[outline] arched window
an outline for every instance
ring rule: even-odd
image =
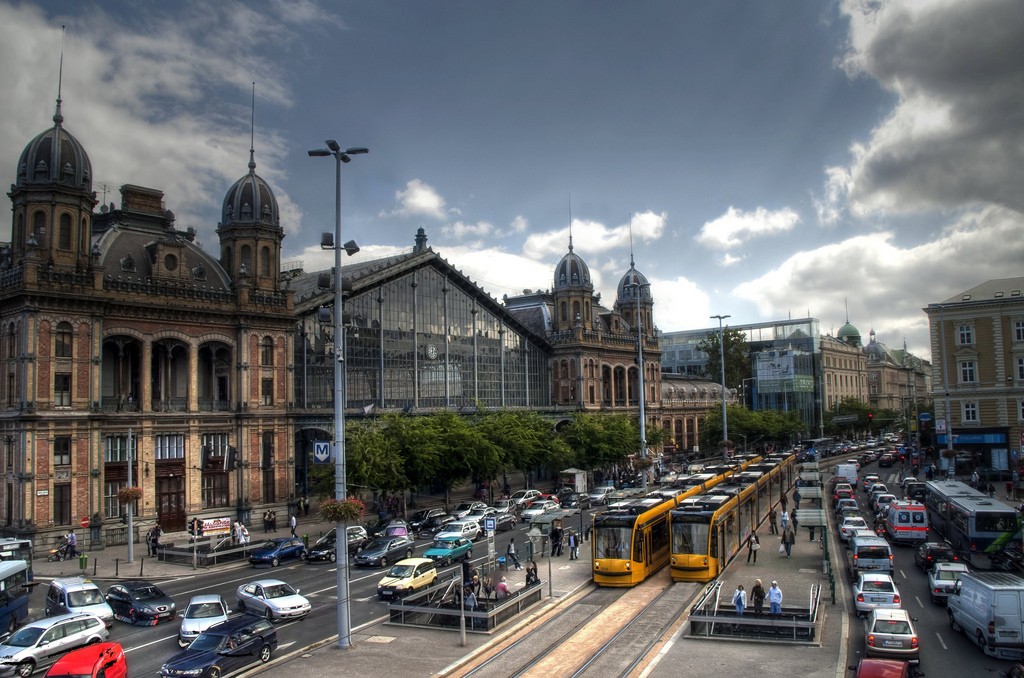
[[[265,336],[262,340],[261,349],[261,364],[264,366],[272,366],[274,363],[274,345],[273,338],[269,336]]]
[[[72,220],[69,214],[65,213],[60,215],[58,235],[58,248],[64,250],[72,250]]]
[[[16,216],[13,237],[13,246],[16,250],[24,246],[24,215],[20,213]]]
[[[579,301],[573,301],[573,321],[580,319],[580,305]]]
[[[251,250],[250,245],[243,245],[240,250],[240,272],[248,274],[252,267]]]
[[[72,340],[73,336],[73,332],[71,324],[67,322],[60,322],[56,327],[54,339],[54,355],[58,358],[69,358],[73,357],[73,345]]]
[[[36,211],[33,215],[33,236],[38,247],[45,247],[46,218],[44,213],[41,211]]]
[[[264,277],[268,277],[272,275],[271,268],[270,247],[263,247],[260,251],[260,269],[259,274]]]
[[[563,323],[568,321],[568,317],[567,315],[568,311],[566,302],[560,302],[560,319]]]
[[[222,256],[224,267],[225,270],[229,272],[233,270],[232,265],[233,255],[232,248],[229,246],[223,249]]]

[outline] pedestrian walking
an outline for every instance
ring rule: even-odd
[[[770,612],[770,616],[777,617],[781,616],[782,610],[783,594],[776,581],[773,580],[767,594],[767,598],[769,602]]]
[[[516,570],[523,570],[522,566],[517,556],[515,540],[513,536],[508,545],[506,551],[506,566],[509,560],[513,563]]]
[[[268,510],[263,512],[263,527],[265,533],[269,533],[270,529],[271,520],[270,515],[270,511]]]
[[[792,547],[795,542],[795,533],[792,527],[788,527],[783,530],[782,539],[782,543],[784,547],[787,558],[791,558]]]
[[[296,531],[297,523],[297,517],[295,513],[292,513],[289,520],[289,525],[292,537],[297,537]]]
[[[751,564],[751,558],[753,558],[753,564],[756,565],[757,559],[757,553],[760,548],[760,541],[758,535],[752,531],[747,540],[747,548],[748,552],[747,557],[747,564]]]
[[[788,528],[789,524],[789,514],[787,510],[783,507],[780,518],[781,526],[783,532]]]
[[[770,534],[778,534],[777,513],[774,507],[771,507],[769,514],[769,524]]]
[[[795,489],[793,493],[794,509],[795,510],[799,509],[800,502],[802,497],[799,491],[799,489]]]
[[[78,540],[72,528],[67,535],[68,553],[69,557],[73,558],[78,555],[77,548]]]
[[[271,510],[270,515],[271,531],[275,533],[277,532],[277,519],[276,510]]]
[[[158,522],[147,532],[146,542],[149,548],[150,555],[157,558],[160,539],[164,532]]]
[[[783,512],[787,511],[788,505],[788,498],[786,494],[782,492],[780,499],[780,505]]]
[[[766,596],[766,592],[763,586],[761,579],[756,579],[750,596],[753,609],[756,616],[761,616],[763,613],[763,606]]]
[[[309,498],[304,495],[302,499],[303,503],[303,514],[305,517],[309,517],[310,505]]]
[[[738,617],[742,617],[746,606],[747,600],[746,593],[742,584],[739,584],[734,592],[732,600]]]
[[[244,524],[240,524],[239,533],[239,540],[240,544],[244,545],[250,543],[250,534],[247,528]]]
[[[810,534],[809,540],[812,542],[816,541],[815,540],[815,527],[816,526],[813,525],[809,526],[809,536]]]
[[[551,556],[562,556],[562,548],[563,532],[561,528],[556,526],[553,526],[550,532],[551,548]]]
[[[577,533],[574,531],[570,531],[568,537],[569,559],[574,560],[579,558],[579,539]]]

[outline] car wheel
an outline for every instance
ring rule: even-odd
[[[243,613],[247,612],[246,611],[246,606],[244,602],[245,601],[239,600],[237,606],[238,610]]]
[[[17,674],[23,678],[27,678],[33,674],[35,670],[35,663],[30,660],[25,660],[17,665]]]
[[[329,561],[333,563],[337,561],[337,557],[336,552],[332,552],[329,556]]]
[[[220,678],[221,674],[221,670],[220,667],[214,666],[208,670],[207,674],[208,678]]]
[[[137,612],[133,609],[129,611],[128,618],[130,624],[134,625],[138,622],[137,616]]]
[[[272,559],[271,564],[272,567],[276,567],[278,566],[280,562],[278,558],[276,557]]]
[[[980,629],[976,631],[976,640],[979,647],[985,655],[989,655],[989,651],[987,646],[987,642],[983,633]]]
[[[263,663],[268,662],[272,657],[272,648],[268,645],[263,645],[260,650],[259,655],[259,660]]]
[[[406,558],[411,558],[413,554],[413,549],[409,548],[406,552]]]
[[[308,555],[306,551],[303,551],[300,555],[300,559],[305,561],[306,560],[308,559]]]
[[[463,559],[469,561],[472,557],[472,550],[470,549],[465,555]]]
[[[8,633],[12,633],[16,630],[17,626],[17,620],[15,614],[10,614],[7,630]]]
[[[387,558],[383,556],[380,560],[380,566],[383,567],[387,567],[389,563]]]
[[[274,619],[274,618],[272,610],[269,607],[264,609],[264,616],[267,621],[271,621],[271,623]]]
[[[952,611],[948,611],[949,621],[950,621],[951,629],[955,632],[960,632],[963,628],[956,622]]]

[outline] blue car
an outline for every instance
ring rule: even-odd
[[[257,662],[264,663],[269,662],[278,646],[277,632],[271,622],[248,614],[244,614],[208,628],[192,641],[186,649],[172,657],[162,665],[159,675],[164,677],[187,676],[219,677],[234,672]]]
[[[292,559],[304,559],[306,555],[305,543],[300,539],[289,537],[267,540],[249,555],[249,562],[253,565],[268,565],[272,567],[278,566],[281,561]]]

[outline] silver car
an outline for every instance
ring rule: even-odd
[[[0,648],[0,676],[18,675],[24,677],[31,676],[37,669],[51,665],[66,652],[92,643],[105,641],[110,636],[104,621],[92,613],[68,613],[38,620],[27,624],[10,636]]]
[[[201,633],[211,626],[227,620],[229,612],[228,606],[223,597],[213,594],[192,596],[183,614],[178,636],[179,646],[186,647]]]
[[[271,621],[304,617],[310,613],[311,605],[305,597],[299,595],[299,591],[283,581],[271,579],[264,579],[241,585],[237,588],[236,593],[239,610],[244,612],[248,611],[262,616]]]

